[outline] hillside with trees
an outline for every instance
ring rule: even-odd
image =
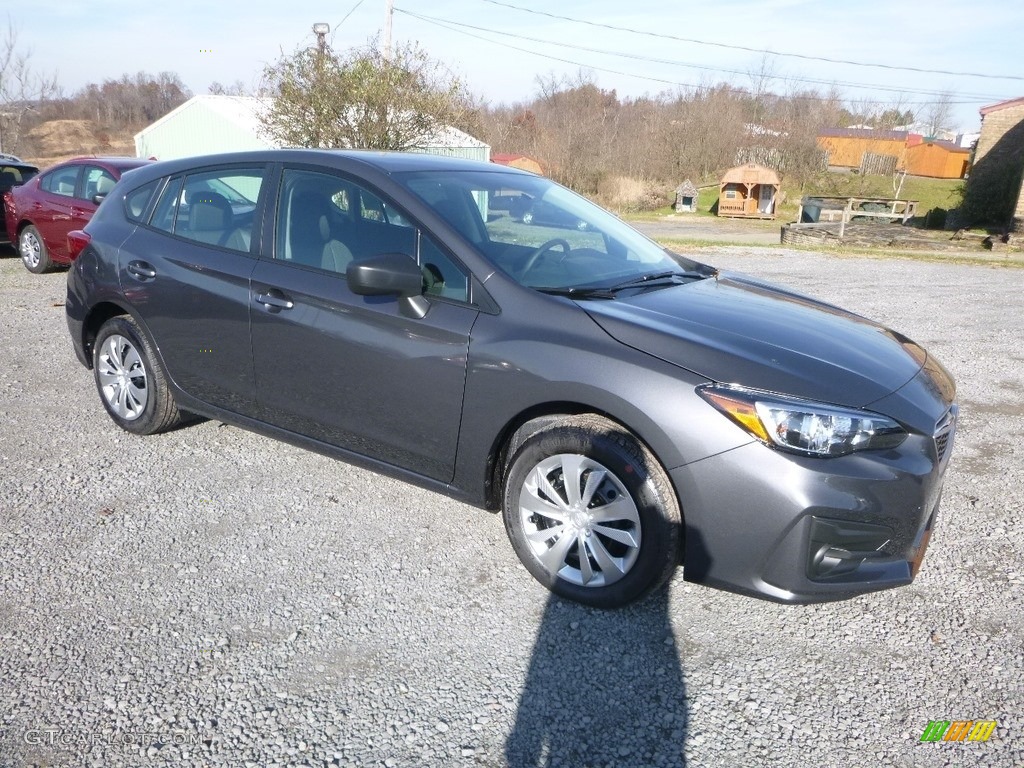
[[[534,97],[517,104],[490,104],[473,95],[417,46],[401,47],[390,60],[372,46],[366,50],[336,53],[328,48],[298,49],[263,71],[263,94],[277,97],[268,130],[288,143],[309,146],[357,146],[400,149],[410,147],[439,124],[451,124],[490,144],[494,153],[524,154],[538,161],[550,177],[619,211],[644,210],[666,205],[672,189],[687,177],[699,185],[713,183],[724,169],[743,162],[757,162],[780,170],[791,195],[825,184],[825,158],[816,140],[821,129],[859,124],[886,130],[922,117],[940,126],[943,114],[916,115],[899,103],[884,107],[846,102],[839,91],[802,90],[778,95],[757,84],[764,81],[752,76],[748,88],[724,83],[637,97],[621,97],[583,72],[572,78],[538,77]],[[186,101],[192,94],[174,72],[124,74],[64,95],[55,78],[37,74],[28,55],[20,51],[13,26],[0,46],[0,149],[46,165],[76,154],[134,154],[133,134]],[[241,82],[228,87],[214,81],[208,92],[240,95],[246,93]]]

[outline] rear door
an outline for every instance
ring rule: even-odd
[[[253,275],[252,341],[258,396],[264,419],[278,426],[441,481],[452,480],[465,385],[469,335],[479,311],[468,302],[468,273],[391,202],[346,176],[285,167],[276,210],[276,238],[265,247]],[[344,272],[349,263],[383,252],[403,252],[416,259],[429,277],[431,307],[424,318],[404,316],[395,297],[361,296],[350,291]]]
[[[38,197],[31,202],[25,217],[35,224],[51,257],[61,261],[68,261],[67,235],[75,226],[75,210],[79,202],[76,196],[82,169],[82,165],[71,165],[51,171],[43,177],[37,191]]]
[[[256,409],[249,323],[251,274],[255,265],[252,234],[267,171],[264,163],[205,169],[171,177],[164,186],[148,224],[138,227],[122,248],[119,257],[122,290],[146,322],[157,344],[171,378],[184,392],[208,404],[247,416],[254,416]]]

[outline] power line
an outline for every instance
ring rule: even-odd
[[[460,31],[450,27],[458,27],[526,41],[612,56],[645,62],[737,75],[749,75],[749,72],[720,67],[716,67],[605,49],[595,48],[523,35],[438,17],[425,15],[402,10],[404,14],[429,23],[433,22],[440,26],[449,25],[449,29],[456,32]],[[908,89],[884,85],[782,75],[766,75],[766,79],[798,82],[819,85],[832,85],[897,93],[907,93]],[[971,100],[951,102],[958,104],[968,104],[999,101],[1004,97],[979,94],[962,94],[963,98]],[[945,96],[948,92],[925,89],[916,89],[913,93],[926,96]]]
[[[1024,81],[1024,76],[1002,75],[933,69],[846,60],[788,52],[782,52],[745,46],[708,41],[618,26],[550,13],[495,0],[481,0],[486,3],[554,19],[622,32],[627,32],[657,38],[753,53],[846,65],[921,73],[1003,80]]]
[[[588,69],[676,87],[697,89],[708,86],[699,84],[683,82],[602,67],[544,53],[475,34],[451,25],[459,23],[425,16],[395,6],[394,11],[447,30],[489,43],[543,58]],[[856,99],[858,103],[881,105],[890,105],[890,101],[879,99]],[[989,97],[981,97],[967,101],[950,101],[949,104],[973,104],[990,101]],[[913,101],[903,102],[903,106],[923,106],[938,103],[933,101]],[[906,93],[907,91],[899,89],[868,85],[860,87],[891,91],[895,93]],[[815,96],[800,96],[800,98],[816,101],[829,101],[829,97]],[[739,93],[747,93],[745,89],[726,84],[725,89]],[[494,30],[485,30],[503,36],[522,37]],[[555,44],[561,47],[580,47],[545,41],[548,44]]]
[[[339,23],[334,26],[334,29],[336,29],[342,25],[362,4],[365,0],[358,0],[358,1]]]

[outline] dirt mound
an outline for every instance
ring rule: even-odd
[[[26,159],[40,166],[45,167],[69,158],[84,155],[122,155],[135,156],[134,138],[130,135],[116,135],[103,129],[92,121],[82,120],[61,119],[44,122],[30,130],[26,136],[35,148],[34,156]]]

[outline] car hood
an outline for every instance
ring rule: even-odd
[[[653,289],[612,300],[590,300],[578,302],[594,321],[619,342],[684,368],[713,381],[734,384],[846,406],[863,407],[895,391],[915,377],[927,359],[927,353],[911,340],[870,320],[841,309],[738,274],[721,273],[716,277],[676,286]]]

